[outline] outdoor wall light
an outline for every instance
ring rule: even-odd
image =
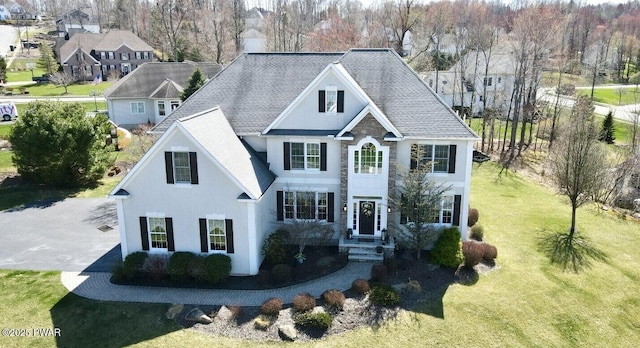
[[[387,209],[387,213],[391,213],[392,212],[391,207],[388,207]]]
[[[347,210],[347,206],[345,203],[343,206],[343,211],[346,212]]]

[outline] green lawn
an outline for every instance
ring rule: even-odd
[[[622,89],[622,90],[615,88],[596,88],[594,91],[594,101],[616,106],[619,105],[626,105],[640,103],[640,89],[636,90],[635,86],[631,85]],[[576,90],[576,94],[582,95],[591,96],[591,89],[582,89],[580,90]],[[620,91],[622,91],[622,95],[620,95]]]
[[[0,123],[0,139],[5,139],[7,138],[12,126],[11,124],[4,124]]]
[[[104,90],[111,86],[112,82],[102,82],[98,85],[94,85],[90,82],[85,83],[79,83],[69,86],[68,87],[68,94],[64,96],[90,96],[91,91],[97,91],[98,96],[101,96]],[[60,96],[64,95],[65,87],[57,87],[51,83],[43,84],[30,86],[26,88],[30,95],[35,96]]]
[[[565,200],[548,189],[534,184],[512,173],[498,177],[499,166],[487,162],[481,166],[474,165],[471,206],[480,209],[480,222],[485,228],[486,241],[498,247],[497,269],[481,277],[473,286],[450,285],[443,298],[444,318],[429,316],[427,308],[403,315],[377,328],[364,328],[311,343],[292,343],[296,346],[325,347],[352,347],[375,346],[415,347],[419,346],[472,347],[502,346],[507,347],[593,347],[605,345],[611,347],[634,347],[640,339],[640,258],[637,250],[640,240],[640,225],[589,207],[581,208],[578,213],[578,228],[609,256],[609,261],[595,263],[592,268],[581,274],[564,273],[555,267],[538,251],[537,240],[548,231],[565,230],[569,225],[570,209]],[[0,347],[45,346],[86,346],[97,341],[103,346],[135,345],[142,347],[176,346],[271,347],[281,346],[281,342],[268,343],[248,342],[220,337],[210,337],[178,327],[162,316],[168,305],[115,303],[86,300],[67,293],[59,282],[59,274],[55,272],[18,272],[5,270],[0,272],[0,296],[3,300],[0,318],[0,327],[33,328],[60,328],[62,337],[41,339],[0,337]]]

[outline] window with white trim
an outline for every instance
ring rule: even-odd
[[[336,86],[328,86],[325,91],[325,112],[330,113],[336,113],[337,111],[338,97],[338,92]]]
[[[295,191],[286,191],[284,194],[284,218],[291,220],[299,219],[306,220],[327,220],[328,203],[327,192]]]
[[[143,52],[143,59],[149,59],[149,52]]]
[[[145,109],[144,102],[132,102],[130,103],[131,107],[131,113],[134,114],[143,114],[145,113]]]
[[[153,249],[167,249],[168,247],[167,237],[166,222],[165,218],[153,217],[147,217],[148,223],[150,246]]]
[[[141,52],[135,52],[135,58],[137,59],[141,59]]]
[[[492,86],[493,81],[492,77],[485,77],[484,80],[484,86]]]
[[[354,151],[354,172],[360,174],[382,174],[383,152],[378,150],[373,143],[364,143],[360,149]]]
[[[106,52],[102,51],[101,53],[100,51],[100,58],[102,59],[106,59]]]
[[[440,203],[428,211],[425,219],[426,223],[433,224],[453,224],[454,204],[454,196],[448,195],[443,195],[441,199]],[[409,224],[413,223],[408,215],[401,214],[401,224]],[[404,200],[404,196],[402,199]]]
[[[430,171],[433,173],[447,173],[449,169],[449,145],[440,145],[422,144],[418,146],[418,154],[411,154],[421,159],[417,162],[423,165],[431,166]]]
[[[178,100],[173,100],[171,101],[170,102],[170,111],[172,112],[180,106],[180,101]]]
[[[191,184],[191,170],[190,163],[189,152],[173,152],[173,163],[174,177],[175,183]]]
[[[121,60],[129,60],[129,53],[127,52],[122,52],[121,55]]]
[[[114,59],[114,52],[108,52],[108,59]]]
[[[157,101],[157,106],[158,114],[161,118],[162,117],[166,116],[166,110],[164,101]]]
[[[207,219],[208,230],[209,246],[209,250],[226,251],[226,244],[227,246],[226,237],[226,227],[224,219]]]
[[[320,143],[291,143],[290,157],[291,159],[291,170],[320,170]]]

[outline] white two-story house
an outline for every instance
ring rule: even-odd
[[[397,166],[412,168],[418,161],[411,158],[412,148],[420,145],[426,155],[421,160],[432,163],[432,179],[448,183],[439,212],[432,223],[444,226],[459,225],[465,233],[468,213],[473,143],[479,139],[392,49],[354,49],[344,53],[243,53],[153,129],[161,137],[110,194],[116,199],[123,257],[135,251],[167,253],[182,251],[201,253],[225,253],[232,258],[232,275],[252,275],[257,273],[263,258],[261,250],[264,239],[280,225],[295,219],[314,219],[333,225],[337,238],[350,229],[355,237],[380,238],[383,230],[400,224],[400,213],[390,205],[389,196],[395,193],[401,179],[397,174]]]

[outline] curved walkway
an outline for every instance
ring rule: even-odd
[[[353,281],[358,278],[369,279],[372,262],[351,262],[340,270],[329,275],[303,283],[281,288],[261,290],[240,290],[148,287],[110,284],[111,273],[95,272],[62,272],[61,279],[64,286],[70,291],[79,296],[95,300],[110,301],[157,303],[173,303],[203,305],[226,305],[259,306],[271,297],[279,297],[286,303],[290,303],[295,295],[302,293],[309,293],[318,299],[324,291],[331,289],[346,290],[350,288]]]

